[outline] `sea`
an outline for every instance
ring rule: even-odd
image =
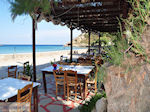
[[[32,53],[32,45],[0,45],[0,54],[9,54],[24,53]],[[36,45],[36,52],[46,52],[55,51],[66,50],[70,50],[70,47],[66,47],[63,45]],[[73,50],[81,49],[85,49],[82,47],[73,47]]]

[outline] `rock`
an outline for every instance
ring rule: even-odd
[[[106,112],[107,110],[107,102],[106,98],[102,98],[96,102],[96,112]]]
[[[107,98],[107,103],[108,101],[107,108],[107,112],[150,112],[150,64],[147,62],[145,62],[143,57],[138,57],[133,54],[132,54],[130,58],[125,58],[122,66],[111,66],[107,67],[107,74],[106,79],[104,84]],[[145,32],[142,39],[141,43],[144,49],[147,56],[148,60],[150,60],[150,25]],[[127,70],[128,67],[128,72]],[[130,71],[129,69],[130,67]]]
[[[141,62],[140,63],[140,59],[136,58],[135,60],[134,57],[130,57],[132,58],[125,60],[126,62],[127,63],[133,67],[131,70],[126,73],[124,72],[123,68],[114,66],[111,66],[107,68],[108,72],[106,80],[104,84],[107,98],[108,105],[107,106],[107,111],[110,112],[150,112],[150,102],[147,100],[150,99],[150,64]],[[135,63],[136,62],[138,63]]]
[[[150,112],[150,101],[149,103],[150,95],[150,73],[146,72],[148,69],[146,71],[147,66],[149,66],[150,68],[150,65],[144,65],[140,67],[138,72],[137,74],[134,70],[131,74],[125,74],[124,77],[117,76],[115,72],[111,70],[107,76],[107,80],[104,85],[105,85],[105,89],[108,103],[107,110],[109,112]]]
[[[107,106],[107,111],[110,112],[150,112],[150,101],[149,103],[150,95],[150,72],[149,67],[150,69],[150,64],[140,61],[140,59],[132,57],[129,59],[125,60],[126,62],[127,63],[132,66],[131,70],[126,73],[124,71],[126,70],[120,67],[112,66],[111,66],[107,68],[108,72],[106,80],[104,84],[107,98],[108,105]]]
[[[95,108],[90,112],[96,112],[96,108]]]
[[[86,35],[87,34],[83,33],[74,39],[73,40],[73,46],[78,47],[84,47],[88,45],[88,41],[86,37]],[[65,46],[69,46],[70,44],[70,42],[69,42],[64,45]]]

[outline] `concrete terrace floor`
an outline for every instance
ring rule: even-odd
[[[39,100],[38,105],[39,112],[79,112],[79,111],[78,107],[82,105],[85,101],[81,100],[81,98],[77,98],[76,102],[74,101],[74,97],[71,97],[69,101],[65,100],[64,97],[63,93],[63,89],[58,92],[58,96],[56,100],[55,92],[56,88],[55,84],[55,80],[53,75],[46,75],[47,85],[47,94],[44,93],[43,84],[42,74],[40,74],[38,78],[37,82],[40,82],[41,84],[41,85],[38,89],[38,96]],[[92,95],[95,95],[91,92],[90,92],[85,100],[89,100],[90,99]]]

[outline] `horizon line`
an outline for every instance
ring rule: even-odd
[[[31,44],[0,44],[0,46],[7,45],[33,45]],[[63,44],[35,44],[38,45],[65,45]]]

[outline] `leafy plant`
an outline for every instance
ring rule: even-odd
[[[32,80],[33,70],[31,65],[30,65],[28,65],[25,67],[24,74],[31,77]]]
[[[127,73],[132,71],[132,70],[136,68],[129,64],[124,62],[124,59],[129,59],[134,56],[136,59],[136,56],[141,56],[141,57],[146,60],[144,61],[150,63],[150,60],[149,60],[144,48],[143,48],[141,44],[142,36],[147,26],[150,25],[150,1],[148,0],[128,0],[129,4],[130,4],[131,8],[128,15],[128,18],[125,19],[121,18],[121,20],[124,24],[124,29],[122,29],[121,22],[118,23],[120,23],[120,31],[116,33],[101,33],[102,37],[109,37],[112,39],[110,40],[113,44],[109,46],[106,46],[103,48],[104,52],[101,56],[104,61],[116,66],[122,67],[125,66],[123,69],[126,70],[122,73]],[[104,66],[99,68],[99,71],[97,79],[98,79],[98,86],[100,86],[100,82],[103,82],[105,77],[107,73],[106,72],[107,70]],[[119,21],[119,19],[117,20]]]
[[[150,16],[149,18],[150,12],[150,1],[148,0],[128,0],[129,4],[131,5],[132,9],[129,14],[129,17],[126,19],[122,19],[125,24],[125,31],[122,33],[126,34],[126,37],[129,44],[132,44],[131,51],[135,53],[136,55],[140,55],[145,57],[146,58],[145,50],[144,49],[141,44],[142,35],[145,30],[148,24],[149,25],[150,25],[149,20],[150,22]]]
[[[33,18],[34,18],[36,17],[35,12],[36,12],[40,11],[42,14],[46,14],[50,13],[51,9],[50,1],[48,0],[8,0],[11,6],[10,7],[12,17],[13,21],[17,16],[24,15],[29,15]],[[57,0],[52,1],[56,4],[57,4],[57,1],[59,0]]]
[[[104,79],[107,73],[106,72],[106,67],[102,65],[101,67],[98,67],[98,71],[97,78],[98,86],[97,84],[98,87],[98,91],[101,87],[101,85],[104,81]]]
[[[94,96],[92,96],[92,97],[89,101],[85,101],[85,103],[80,107],[79,108],[80,112],[91,112],[94,108],[97,101],[103,97],[107,98],[106,97],[106,93],[103,91],[102,93],[98,93]]]
[[[150,24],[150,16],[149,18],[150,12],[150,1],[148,0],[128,0],[128,1],[132,8],[130,11],[129,16],[127,19],[121,19],[125,25],[124,26],[125,30],[122,30],[122,26],[120,24],[120,32],[108,35],[112,38],[113,42],[114,45],[113,45],[109,47],[105,47],[104,49],[106,53],[106,56],[101,57],[106,61],[114,65],[118,65],[119,67],[122,63],[122,60],[123,62],[125,56],[130,57],[130,52],[134,53],[135,55],[139,55],[145,57],[145,61],[147,57],[145,53],[145,49],[142,47],[141,43],[142,35],[145,30],[148,24],[149,26]]]

